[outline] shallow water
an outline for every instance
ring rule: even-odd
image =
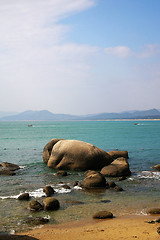
[[[1,183],[0,190],[0,217],[4,220],[0,222],[0,228],[2,232],[20,231],[32,228],[24,222],[30,216],[41,216],[50,218],[50,223],[56,224],[72,220],[77,220],[90,217],[97,211],[102,210],[110,210],[117,216],[132,214],[145,214],[147,209],[151,207],[160,207],[160,190],[159,186],[160,180],[160,173],[153,171],[152,166],[160,163],[160,121],[139,121],[139,125],[134,125],[134,121],[97,121],[45,122],[36,121],[34,122],[0,122],[0,161],[14,163],[22,166],[15,176],[0,176]],[[53,138],[76,139],[92,143],[106,151],[117,149],[122,150],[127,150],[129,153],[129,160],[130,168],[133,174],[126,180],[118,183],[117,179],[112,179],[125,190],[121,193],[106,189],[105,191],[87,192],[79,188],[74,188],[72,184],[76,181],[81,181],[84,177],[84,172],[69,172],[68,177],[55,177],[56,171],[48,168],[43,162],[42,157],[43,148],[47,142]],[[44,198],[43,189],[44,185],[52,185],[56,191],[55,196],[60,202],[61,207],[59,211],[33,213],[27,209],[30,202],[23,202],[16,200],[20,193],[29,192],[31,196],[42,203]],[[70,190],[63,190],[61,182],[68,184],[71,188]],[[32,127],[27,126],[32,123]]]

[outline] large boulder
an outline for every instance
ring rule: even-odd
[[[118,158],[115,160],[109,165],[102,168],[101,173],[103,175],[107,177],[114,177],[129,176],[131,175],[131,171],[130,171],[128,162],[126,158],[120,157],[122,158]]]
[[[104,176],[98,172],[92,171],[89,172],[91,173],[87,173],[87,175],[85,179],[84,179],[80,185],[80,187],[88,189],[93,188],[106,188],[107,184],[106,180]]]
[[[46,164],[47,163],[51,155],[52,149],[55,144],[59,141],[63,139],[52,139],[52,140],[48,142],[45,146],[43,150],[43,160]]]
[[[90,169],[94,170],[98,170],[105,166],[109,164],[113,161],[111,156],[106,152],[99,148],[91,144],[82,141],[74,140],[64,140],[52,139],[50,143],[49,143],[44,147],[43,154],[43,161],[48,164],[47,165],[48,167],[58,169],[82,170],[86,170]],[[49,145],[49,151],[48,149],[47,151],[48,147]],[[51,145],[52,147],[53,145],[52,150],[51,149]]]

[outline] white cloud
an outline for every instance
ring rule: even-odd
[[[119,57],[121,58],[125,58],[133,55],[132,51],[130,50],[131,49],[125,46],[115,46],[117,47],[113,47],[105,48],[105,52],[108,54],[114,55]]]
[[[70,26],[60,24],[58,21],[71,14],[87,9],[95,4],[95,0],[20,0],[3,0],[0,6],[0,22],[4,24],[0,24],[0,80],[1,84],[0,95],[0,109],[9,110],[13,109],[16,110],[37,109],[45,107],[50,109],[54,107],[51,99],[54,99],[54,104],[58,98],[57,104],[54,110],[57,112],[64,110],[59,110],[59,107],[64,104],[59,102],[59,98],[67,98],[72,95],[72,91],[77,92],[85,86],[85,81],[88,77],[90,66],[90,62],[98,48],[87,45],[72,43],[65,43],[64,39],[70,30]],[[3,99],[7,99],[6,103]]]
[[[138,52],[137,57],[142,58],[149,58],[154,56],[158,54],[160,54],[160,51],[158,45],[148,44],[149,45],[145,45],[143,50],[139,53]]]
[[[139,58],[150,58],[158,54],[160,54],[159,46],[157,45],[150,44],[143,46],[142,50],[138,52],[132,51],[129,47],[125,46],[120,46],[105,48],[105,53],[108,54],[113,55],[120,58],[134,57]]]

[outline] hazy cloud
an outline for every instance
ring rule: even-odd
[[[154,56],[160,54],[160,50],[158,45],[149,44],[142,47],[144,48],[138,52],[132,51],[129,47],[125,46],[120,46],[105,48],[105,53],[107,54],[114,55],[120,58],[134,57],[141,58],[149,58]]]
[[[122,58],[128,57],[133,55],[132,51],[130,50],[131,49],[125,46],[115,46],[117,47],[113,47],[105,48],[105,52],[108,54],[114,55],[119,57]]]

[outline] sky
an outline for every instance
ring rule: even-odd
[[[55,113],[75,114],[79,115],[106,112],[119,112],[131,110],[145,110],[155,108],[160,109],[160,33],[159,29],[160,23],[160,0],[154,0],[38,0],[0,0],[0,111],[21,112],[28,110],[41,110],[45,109]]]

